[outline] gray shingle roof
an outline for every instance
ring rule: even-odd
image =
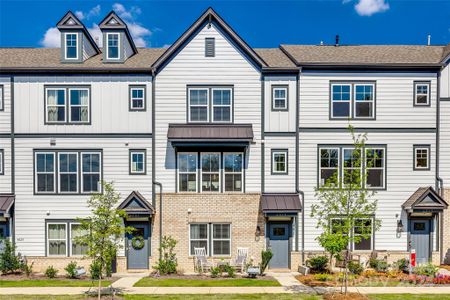
[[[255,51],[267,64],[269,67],[284,68],[293,68],[297,66],[294,63],[283,51],[278,48],[256,48]]]
[[[415,46],[393,45],[368,45],[348,46],[344,45],[338,46],[320,45],[282,45],[281,47],[285,49],[298,64],[327,64],[356,65],[387,64],[400,65],[404,64],[425,65],[436,65],[441,62],[443,54],[443,46]]]
[[[445,209],[448,205],[442,197],[431,187],[419,187],[402,205],[403,208],[408,210],[413,209]],[[427,200],[427,196],[432,197]]]

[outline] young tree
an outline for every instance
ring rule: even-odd
[[[329,252],[331,258],[338,253],[346,249],[346,254],[343,258],[345,270],[344,278],[345,292],[347,292],[348,278],[347,262],[351,254],[351,245],[359,243],[364,239],[370,238],[373,230],[378,230],[381,224],[379,219],[374,218],[377,208],[377,200],[374,199],[376,192],[367,188],[366,182],[367,176],[367,168],[374,166],[380,157],[375,151],[366,150],[365,144],[367,139],[367,134],[356,135],[353,127],[349,124],[349,129],[354,144],[341,155],[342,160],[341,164],[343,171],[340,177],[338,165],[335,170],[316,190],[317,203],[312,205],[311,216],[317,219],[317,228],[322,228],[323,232],[316,240]],[[324,155],[327,160],[336,162],[339,154],[325,151]]]
[[[117,204],[120,199],[120,194],[114,191],[113,183],[102,182],[103,193],[93,194],[88,201],[88,205],[91,210],[91,216],[80,220],[81,226],[80,235],[75,237],[75,241],[88,247],[86,256],[92,259],[93,263],[97,263],[100,269],[98,281],[98,300],[101,296],[101,283],[103,275],[108,273],[108,269],[110,268],[118,250],[122,247],[124,234],[133,232],[133,227],[124,227],[123,220],[126,216],[125,211],[117,209]]]

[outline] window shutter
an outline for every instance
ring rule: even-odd
[[[205,41],[205,57],[214,57],[215,55],[215,39],[213,38],[206,38]]]

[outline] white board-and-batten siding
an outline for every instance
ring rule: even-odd
[[[12,172],[11,163],[11,139],[10,137],[6,137],[0,136],[0,150],[2,150],[3,156],[3,161],[2,159],[3,167],[3,175],[0,175],[0,194],[5,193],[11,193],[11,183],[12,175],[11,170]]]
[[[151,76],[116,76],[112,75],[100,76],[86,75],[88,76],[16,76],[15,81],[15,133],[57,133],[61,134],[80,133],[151,133],[151,94]],[[90,124],[77,125],[69,124],[45,124],[45,89],[47,87],[62,86],[72,87],[81,86],[90,86]],[[146,111],[129,111],[129,85],[141,85],[146,86]]]
[[[9,77],[0,77],[0,85],[3,89],[3,108],[2,110],[0,106],[0,134],[5,133],[10,133],[11,131],[11,78]]]
[[[381,229],[375,233],[375,250],[407,251],[407,234],[406,230],[397,236],[397,221],[401,219],[403,224],[407,224],[407,217],[401,206],[419,187],[435,185],[435,132],[384,132],[369,132],[367,144],[386,145],[386,189],[378,191],[373,199],[378,200],[376,217],[382,221]],[[321,250],[315,238],[321,233],[321,229],[316,228],[317,222],[316,218],[309,217],[311,212],[311,205],[317,202],[314,190],[318,183],[318,145],[352,145],[351,133],[343,132],[301,132],[300,139],[299,185],[305,194],[305,221],[305,250]],[[430,170],[423,170],[417,171],[413,170],[414,163],[413,144],[429,144],[431,148]]]
[[[204,26],[165,66],[155,79],[156,126],[155,130],[156,154],[156,180],[161,182],[166,192],[175,192],[176,173],[175,166],[175,153],[173,148],[167,140],[168,123],[187,123],[187,86],[192,85],[202,85],[206,86],[223,85],[233,86],[233,97],[234,123],[241,123],[252,124],[256,144],[251,144],[247,156],[245,182],[246,192],[260,192],[260,180],[261,148],[259,142],[261,138],[261,88],[260,73],[248,58],[242,54],[234,43],[222,32],[213,23],[211,27]],[[215,57],[205,57],[205,38],[215,37]]]
[[[410,127],[429,128],[436,128],[436,120],[437,78],[436,73],[410,73],[406,72],[398,73],[381,72],[375,73],[349,73],[315,72],[310,72],[302,72],[300,80],[300,118],[299,116],[300,127],[327,127],[336,126],[345,127],[347,123],[347,119],[339,120],[330,120],[330,83],[335,81],[338,82],[362,82],[366,81],[375,83],[375,96],[376,108],[375,110],[376,120],[358,120],[355,126],[364,127],[386,128],[399,127],[406,128]],[[414,81],[431,81],[431,106],[414,106]]]
[[[265,179],[264,192],[269,193],[296,193],[295,180],[295,153],[296,149],[295,144],[295,136],[289,135],[291,136],[265,136],[264,140],[265,148],[264,147],[265,153]],[[272,150],[287,150],[288,155],[287,160],[287,174],[279,174],[273,173]]]
[[[15,140],[16,146],[16,192],[15,215],[15,236],[17,251],[29,256],[45,256],[45,220],[74,220],[80,217],[86,217],[91,213],[87,205],[88,195],[35,195],[33,189],[34,176],[33,171],[33,150],[45,149],[50,150],[62,150],[75,149],[80,151],[84,149],[94,150],[102,150],[103,180],[114,183],[115,190],[120,193],[122,202],[132,191],[138,191],[151,203],[152,186],[151,169],[151,139],[141,138],[56,138],[56,146],[50,146],[50,138],[19,138]],[[146,163],[147,175],[129,175],[129,149],[146,149],[147,154]]]
[[[450,98],[450,64],[449,64],[441,71],[440,90],[440,97],[443,98]]]
[[[443,179],[445,188],[450,188],[450,99],[448,100],[440,102],[440,154],[439,156],[440,160],[439,169],[440,177]]]

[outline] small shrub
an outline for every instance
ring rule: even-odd
[[[378,272],[386,272],[389,266],[386,261],[373,258],[370,258],[369,261],[369,266],[374,269]]]
[[[19,257],[15,255],[15,247],[11,242],[10,240],[6,239],[3,240],[4,246],[3,251],[0,252],[0,272],[4,274],[12,273],[20,271],[21,267],[21,262]]]
[[[369,278],[376,277],[380,275],[374,270],[367,270],[363,272],[363,276]]]
[[[211,272],[211,277],[214,278],[216,278],[220,276],[221,272],[221,268],[218,266],[216,267],[211,267],[210,274]]]
[[[101,263],[97,260],[95,260],[91,263],[90,268],[90,276],[92,280],[97,280],[100,278],[101,270]]]
[[[430,263],[422,265],[421,265],[414,267],[413,272],[417,275],[421,275],[434,277],[436,274],[438,270],[438,268],[432,264]]]
[[[310,270],[314,273],[322,273],[326,271],[327,269],[328,262],[328,258],[325,256],[317,256],[309,258],[306,262],[306,265],[312,269]]]
[[[158,264],[154,268],[162,275],[172,274],[176,273],[177,263],[176,254],[174,253],[174,249],[177,243],[175,239],[170,236],[164,236],[159,251],[162,258],[158,260]]]
[[[398,260],[393,264],[393,266],[394,268],[402,272],[407,270],[409,266],[409,260],[405,258],[403,258]]]
[[[73,261],[71,261],[64,269],[68,278],[72,278],[72,279],[77,277],[77,263]]]
[[[351,261],[349,261],[348,264],[348,269],[351,274],[360,275],[364,270],[363,266],[359,263]]]
[[[225,265],[224,269],[228,276],[228,277],[233,278],[236,276],[236,272],[234,267],[229,265]]]
[[[333,280],[333,276],[329,274],[314,274],[314,279],[318,281],[323,281],[321,282],[329,281]]]
[[[273,256],[273,254],[271,250],[269,249],[267,250],[262,250],[261,253],[261,259],[260,270],[260,274],[263,275],[265,270],[267,267],[269,263]]]
[[[46,270],[45,272],[45,276],[51,279],[56,277],[58,272],[58,270],[56,270],[53,266],[49,266]]]
[[[33,268],[34,262],[30,263],[32,264],[27,264],[25,261],[21,266],[21,270],[24,272],[27,277],[30,277],[33,272]]]

